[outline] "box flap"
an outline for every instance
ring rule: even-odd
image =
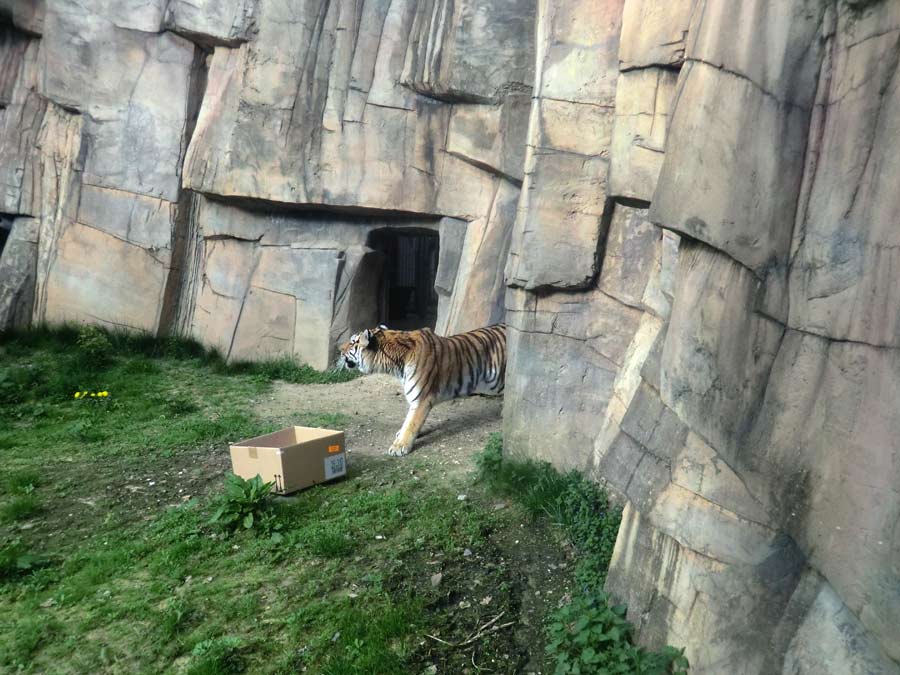
[[[294,426],[272,433],[240,441],[231,445],[237,447],[270,448],[276,449],[291,447],[305,442],[341,435],[343,432],[327,429]]]

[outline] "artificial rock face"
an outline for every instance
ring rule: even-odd
[[[684,646],[695,673],[898,673],[900,609],[900,308],[897,253],[900,228],[900,4],[892,0],[559,0],[377,0],[328,2],[292,0],[0,0],[0,327],[68,320],[195,337],[235,359],[287,356],[323,368],[346,333],[380,320],[372,296],[389,262],[374,243],[383,232],[429,232],[439,237],[437,330],[446,334],[505,319],[510,329],[504,440],[509,451],[585,471],[621,498],[625,509],[607,590],[626,603],[642,643]]]
[[[891,2],[626,0],[604,4],[605,17],[583,15],[577,29],[618,46],[618,62],[593,58],[594,75],[572,68],[572,81],[608,82],[616,94],[601,107],[611,120],[609,128],[571,146],[543,140],[538,131],[567,123],[568,108],[551,117],[538,97],[532,109],[532,138],[507,273],[511,360],[504,412],[505,442],[510,451],[586,471],[625,501],[625,514],[608,580],[608,591],[627,603],[643,643],[684,645],[695,673],[898,673],[900,606],[900,446],[896,426],[897,273],[891,261],[900,214],[895,185],[900,178],[896,105],[900,56],[900,5]],[[538,28],[538,53],[555,45],[556,33]],[[555,73],[555,64],[539,58],[535,82]],[[560,4],[539,11],[538,25],[552,25]],[[560,153],[580,160],[577,173],[561,169]],[[590,227],[574,219],[581,213],[595,214]],[[549,181],[539,171],[552,162]]]
[[[369,0],[365,2],[280,2],[257,0],[147,2],[51,0],[39,3],[5,0],[0,38],[0,210],[15,227],[1,265],[11,273],[0,282],[0,323],[79,321],[159,333],[191,335],[237,359],[289,356],[321,368],[330,364],[335,344],[353,330],[378,320],[376,294],[384,262],[371,243],[379,231],[427,231],[441,236],[438,331],[455,332],[504,319],[504,271],[521,181],[533,71],[534,4],[510,1],[417,3],[406,0]]]

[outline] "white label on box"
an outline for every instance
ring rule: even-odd
[[[340,453],[342,454],[326,457],[324,460],[324,468],[325,480],[330,480],[336,477],[346,475],[345,453]]]

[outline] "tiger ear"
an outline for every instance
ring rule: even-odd
[[[378,329],[383,330],[388,330],[388,326],[383,324],[378,325]]]
[[[368,345],[369,341],[371,340],[372,334],[371,330],[365,329],[359,336],[359,341],[360,345],[364,347]]]

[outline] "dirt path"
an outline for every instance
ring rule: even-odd
[[[341,413],[350,419],[344,429],[350,454],[383,455],[405,419],[407,404],[397,380],[386,376],[367,376],[345,383],[330,385],[299,385],[276,383],[270,395],[259,402],[258,411],[262,416],[282,419],[290,423],[292,418],[310,414]],[[448,473],[463,472],[471,468],[470,456],[483,448],[490,433],[501,430],[502,398],[473,396],[440,404],[431,412],[411,454],[397,461],[419,458],[431,464],[445,467]]]

